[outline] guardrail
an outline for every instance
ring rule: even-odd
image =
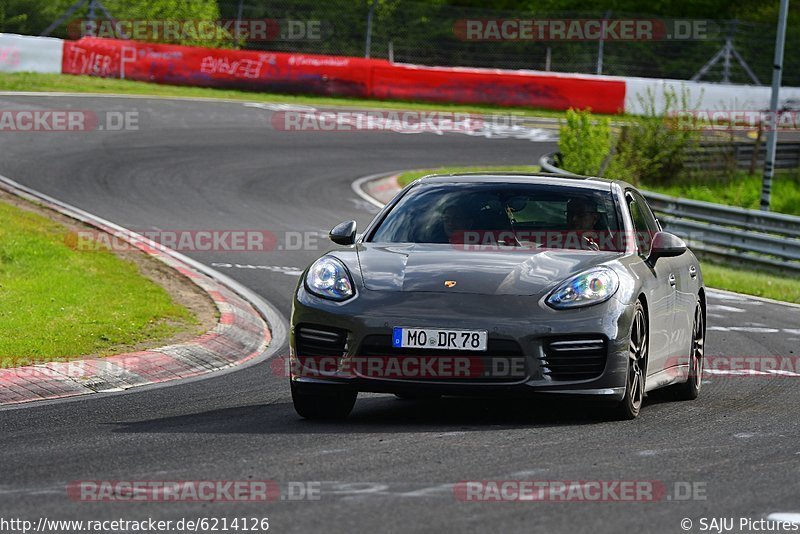
[[[697,170],[714,170],[747,169],[762,166],[766,152],[765,142],[759,143],[758,147],[752,142],[717,142],[701,142],[698,147],[689,151],[687,155],[688,162],[686,167]],[[776,156],[774,168],[778,169],[795,168],[800,166],[800,143],[787,142],[776,144]]]
[[[693,250],[699,253],[723,258],[728,262],[752,267],[769,268],[795,273],[800,272],[800,217],[679,198],[651,192],[642,191],[665,230],[685,238]],[[542,170],[567,176],[578,176],[556,166],[557,153],[543,155],[539,162]]]

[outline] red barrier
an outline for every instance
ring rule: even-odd
[[[423,100],[472,104],[487,104],[565,110],[571,108],[591,108],[594,112],[614,114],[624,112],[625,82],[621,81],[570,75],[564,76],[503,70],[430,67],[410,65],[392,65],[385,67],[373,67],[372,96],[376,98],[410,100]]]
[[[370,96],[370,66],[387,61],[345,57],[231,50],[143,43],[134,41],[91,38],[84,38],[78,41],[65,41],[62,65],[62,73],[119,78],[167,84],[250,89],[284,92],[366,97]]]
[[[448,102],[557,109],[588,108],[601,113],[621,113],[624,109],[625,81],[575,75],[558,75],[506,70],[430,67],[391,64],[387,61],[348,57],[245,51],[153,44],[130,41],[93,38],[84,38],[78,41],[65,41],[61,72],[180,85],[238,88],[256,90],[423,101]]]

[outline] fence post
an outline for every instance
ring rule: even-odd
[[[370,58],[371,49],[372,33],[372,28],[373,18],[377,3],[378,0],[373,0],[368,13],[367,26],[366,38],[365,51],[365,58]]]
[[[596,71],[596,75],[602,75],[603,67],[604,43],[607,27],[607,19],[611,14],[611,10],[607,10],[605,14],[603,20],[601,24],[601,33],[600,40],[598,46],[597,64]]]
[[[764,211],[770,211],[771,189],[775,162],[777,138],[779,93],[781,82],[787,19],[788,13],[788,0],[781,0],[773,66],[773,76],[770,103],[771,126],[768,132],[760,205],[760,209]]]

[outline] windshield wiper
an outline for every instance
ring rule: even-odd
[[[511,246],[516,246],[521,247],[523,246],[517,236],[515,225],[515,220],[512,209],[507,203],[505,207],[505,212],[508,218],[510,226],[514,240],[514,244]]]

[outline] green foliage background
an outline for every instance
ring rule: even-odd
[[[603,74],[688,79],[721,48],[727,30],[734,28],[733,43],[764,85],[769,84],[778,7],[778,1],[748,0],[656,0],[649,2],[629,0],[435,0],[378,0],[373,20],[372,57],[388,58],[390,42],[396,61],[435,65],[451,65],[544,70],[549,49],[552,71],[595,73],[598,47],[597,42],[479,42],[458,40],[453,30],[456,21],[473,18],[598,18],[610,11],[610,18],[668,18],[709,19],[718,22],[721,32],[705,40],[689,41],[605,42]],[[239,43],[243,48],[359,56],[365,53],[366,19],[373,0],[243,0],[242,15],[245,19],[323,20],[325,38],[320,40],[253,42]],[[235,19],[239,11],[240,0],[100,0],[116,19]],[[0,0],[0,31],[38,35],[71,6],[74,0]],[[784,85],[800,85],[800,2],[791,2],[784,74]],[[733,83],[751,83],[743,69],[734,62],[732,77]],[[706,76],[709,81],[719,81],[721,64]],[[239,45],[229,38],[213,45],[226,47]],[[68,37],[63,25],[52,33],[57,37]],[[83,6],[73,18],[85,18],[88,10]]]
[[[102,0],[102,4],[116,20],[218,20],[220,16],[217,0]],[[38,35],[72,6],[76,0],[0,0],[0,28],[3,32],[12,33]],[[88,1],[69,18],[69,20],[80,20],[88,17]],[[71,38],[65,23],[52,32],[51,37]],[[211,43],[207,41],[195,43],[188,39],[181,41],[181,44],[202,44],[206,46],[221,46],[223,42]],[[98,8],[95,15],[100,18],[105,18],[104,13]]]

